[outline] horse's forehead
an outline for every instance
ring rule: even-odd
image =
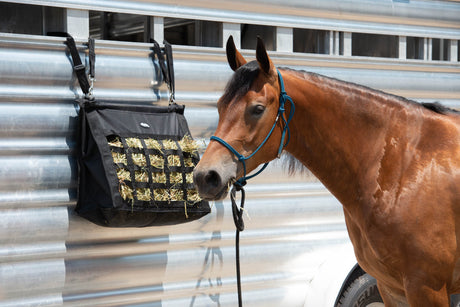
[[[266,91],[268,85],[264,86],[264,83],[260,83],[260,86],[257,86],[257,84],[253,84],[249,90],[245,94],[240,96],[233,99],[228,103],[223,103],[221,99],[218,102],[218,109],[222,111],[229,110],[227,109],[234,110],[239,109],[247,106],[249,102],[257,100],[259,98],[267,96],[267,89]]]
[[[220,114],[222,114],[228,111],[235,111],[240,108],[246,106],[247,102],[251,100],[252,95],[250,94],[251,90],[250,90],[243,95],[238,96],[240,97],[235,97],[228,102],[223,102],[222,99],[219,100],[217,106]]]
[[[228,109],[239,109],[244,106],[247,106],[248,102],[254,101],[260,97],[266,97],[271,92],[275,93],[277,89],[274,85],[274,79],[262,73],[257,69],[254,69],[243,72],[237,71],[232,79],[227,86],[226,90],[223,95],[219,100],[217,104],[219,112],[224,112]],[[251,72],[255,74],[250,75]],[[237,77],[243,77],[240,79]],[[268,89],[274,89],[272,91]]]

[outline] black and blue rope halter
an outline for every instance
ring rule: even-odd
[[[260,145],[249,155],[245,157],[224,140],[216,136],[213,136],[209,139],[219,142],[235,155],[243,165],[244,175],[234,183],[230,194],[232,205],[232,209],[234,222],[237,229],[236,232],[235,246],[236,250],[236,266],[238,295],[238,306],[242,307],[241,281],[239,251],[239,233],[244,230],[244,224],[242,216],[244,207],[245,193],[243,186],[248,182],[246,181],[258,175],[267,167],[269,162],[265,163],[262,168],[252,175],[247,176],[246,161],[255,155],[263,146],[266,143],[273,132],[280,118],[283,122],[284,127],[283,128],[277,155],[279,159],[283,149],[289,144],[290,136],[289,124],[291,121],[295,110],[295,106],[291,97],[287,95],[284,86],[284,82],[280,72],[277,70],[279,80],[280,88],[279,109],[274,123],[268,134]],[[285,104],[287,100],[291,103],[291,107],[287,120],[285,117]],[[241,197],[240,208],[237,207],[235,199],[237,191],[241,191]]]
[[[283,149],[288,145],[290,139],[290,135],[289,124],[292,119],[295,110],[295,106],[292,99],[286,92],[284,86],[284,82],[280,72],[277,70],[278,75],[279,79],[280,89],[279,107],[277,115],[274,123],[268,134],[260,145],[256,149],[256,150],[246,157],[241,154],[229,144],[222,139],[216,136],[211,136],[210,140],[216,141],[220,143],[233,153],[243,165],[244,175],[233,184],[242,187],[246,184],[248,180],[260,174],[267,166],[269,162],[265,163],[260,170],[258,170],[255,174],[248,176],[247,175],[246,165],[245,161],[253,157],[263,146],[266,143],[273,132],[277,124],[280,119],[282,120],[284,125],[283,129],[280,143],[277,155],[279,159]],[[289,113],[287,120],[284,115],[285,111],[285,104],[287,100],[291,103],[291,109]],[[285,144],[286,135],[287,133],[287,139]]]

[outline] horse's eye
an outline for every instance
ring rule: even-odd
[[[262,114],[265,110],[265,106],[261,105],[257,105],[252,108],[252,114],[257,116]]]

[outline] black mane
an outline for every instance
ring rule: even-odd
[[[230,80],[227,84],[223,95],[220,101],[224,104],[229,104],[232,100],[236,99],[237,100],[244,96],[249,90],[253,82],[258,75],[260,70],[259,66],[257,61],[251,61],[242,66],[237,69]]]
[[[420,104],[422,105],[422,106],[432,111],[437,113],[447,115],[445,114],[454,113],[459,114],[460,112],[454,109],[446,107],[438,102],[429,103],[425,102]]]

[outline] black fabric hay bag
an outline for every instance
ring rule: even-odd
[[[155,106],[116,104],[96,101],[87,97],[80,101],[78,158],[79,168],[79,186],[76,213],[99,225],[113,227],[138,227],[176,224],[195,220],[209,213],[211,208],[207,202],[200,199],[193,183],[192,172],[199,159],[196,143],[193,142],[184,114],[184,107],[173,103],[166,107]]]
[[[79,195],[76,211],[82,216],[100,225],[118,227],[161,225],[173,224],[195,220],[211,212],[208,203],[199,199],[192,180],[192,172],[199,159],[183,113],[183,106],[173,105],[168,107],[118,106],[86,101],[80,111],[82,128],[81,143]]]

